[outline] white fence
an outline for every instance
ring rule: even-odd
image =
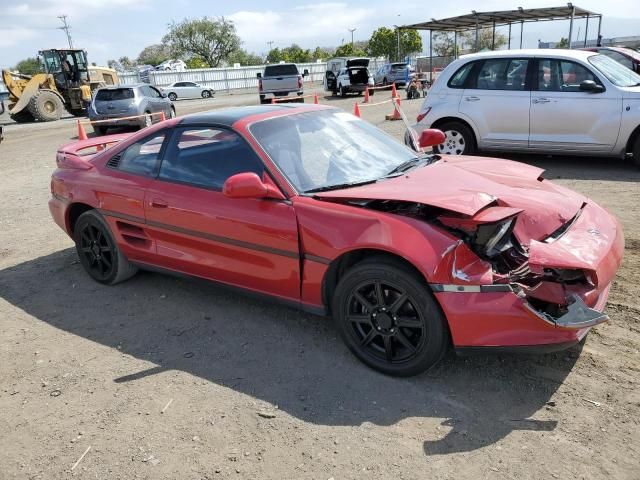
[[[227,91],[231,90],[257,88],[258,84],[257,74],[264,71],[265,65],[258,66],[231,68],[218,68],[192,69],[181,72],[167,71],[149,71],[149,84],[162,87],[178,81],[192,81],[212,88],[216,91]],[[306,68],[309,72],[309,76],[305,78],[305,82],[322,82],[326,69],[326,63],[303,63],[298,65],[299,71],[303,72]],[[120,83],[126,85],[142,82],[141,75],[137,72],[119,72]],[[385,62],[375,59],[371,59],[369,69],[372,74]]]

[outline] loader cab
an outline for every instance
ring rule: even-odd
[[[54,77],[57,87],[62,90],[80,86],[82,81],[90,82],[89,75],[86,51],[73,49],[65,50],[52,49],[39,52],[43,63],[45,72],[50,74]]]

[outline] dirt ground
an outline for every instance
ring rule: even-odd
[[[90,280],[79,265],[70,239],[50,220],[47,204],[56,148],[77,135],[72,119],[47,125],[8,125],[0,151],[0,424],[0,479],[272,479],[543,479],[640,479],[640,299],[640,171],[618,160],[546,157],[515,158],[547,169],[546,177],[584,193],[611,210],[623,221],[626,239],[625,257],[606,309],[612,321],[593,329],[583,345],[562,353],[543,356],[506,356],[449,357],[425,375],[408,379],[388,378],[365,367],[347,351],[328,320],[240,295],[213,284],[145,272],[116,287],[104,287]],[[236,95],[176,103],[178,115],[233,104],[256,104],[256,95]],[[382,120],[390,105],[362,108],[363,116],[401,139],[402,123]],[[332,100],[320,100],[352,111],[355,98]],[[410,119],[415,117],[421,101],[402,102]]]

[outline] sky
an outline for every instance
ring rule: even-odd
[[[160,42],[170,21],[205,16],[224,16],[233,20],[246,50],[259,54],[268,52],[268,42],[272,41],[274,47],[285,47],[294,42],[305,48],[337,46],[352,39],[349,29],[355,28],[354,40],[367,40],[375,29],[382,26],[404,25],[470,13],[473,9],[481,11],[558,6],[564,5],[559,1],[521,1],[517,3],[500,0],[441,2],[407,0],[397,3],[387,0],[313,1],[247,0],[240,1],[174,0],[163,2],[151,0],[0,0],[0,67],[9,67],[26,57],[35,56],[40,49],[66,47],[66,34],[58,28],[63,24],[57,17],[66,13],[75,47],[87,49],[89,61],[105,66],[108,59],[126,56],[135,58],[145,46]],[[606,37],[640,35],[640,11],[637,7],[637,0],[581,0],[576,5],[604,15],[602,33]],[[568,34],[568,22],[542,22],[524,24],[524,47],[537,47],[537,41],[556,41]],[[574,32],[583,38],[585,25],[583,20],[575,22]],[[589,29],[591,39],[597,35],[596,22],[591,21]],[[423,44],[428,52],[428,33],[423,36]],[[512,35],[519,38],[519,30],[514,29]]]

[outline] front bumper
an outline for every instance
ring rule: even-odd
[[[472,347],[505,347],[570,345],[581,340],[593,326],[608,321],[609,317],[603,313],[611,284],[621,263],[625,240],[618,220],[596,204],[590,203],[585,206],[580,216],[561,238],[549,243],[535,242],[530,243],[529,264],[537,268],[580,269],[587,273],[594,284],[566,285],[566,304],[562,314],[553,316],[540,309],[534,294],[515,284],[472,285],[453,282],[449,285],[439,284],[431,286],[448,321],[455,348]]]

